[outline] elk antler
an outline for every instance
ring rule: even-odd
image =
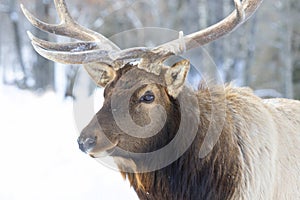
[[[78,25],[71,17],[68,11],[64,0],[54,0],[55,4],[61,23],[57,25],[53,25],[42,22],[34,17],[21,5],[21,7],[25,15],[32,24],[44,31],[85,41],[86,42],[63,43],[61,44],[53,43],[36,38],[29,32],[29,36],[36,51],[48,59],[64,63],[79,64],[83,64],[97,62],[105,63],[117,69],[126,62],[135,59],[140,58],[141,60],[138,67],[159,75],[162,63],[169,57],[173,55],[177,55],[196,47],[206,44],[219,38],[225,35],[233,30],[248,19],[255,11],[259,6],[263,0],[243,0],[242,2],[239,0],[234,0],[236,9],[228,16],[220,22],[205,29],[185,36],[181,33],[179,39],[171,41],[154,48],[138,47],[121,50],[112,42],[102,35]]]
[[[60,62],[68,64],[78,64],[89,63],[91,58],[88,58],[86,62],[85,61],[86,57],[84,52],[93,50],[97,49],[97,55],[98,59],[92,59],[95,63],[105,52],[112,51],[116,51],[120,50],[118,46],[108,39],[102,35],[87,28],[83,27],[73,20],[68,10],[66,5],[65,0],[54,0],[55,6],[60,20],[60,24],[48,24],[43,22],[36,18],[21,4],[21,8],[24,14],[31,24],[40,29],[47,32],[80,40],[86,42],[59,43],[55,43],[46,41],[38,38],[29,32],[27,33],[32,41],[32,44],[36,51],[45,57],[51,60]],[[87,55],[90,57],[90,54]]]
[[[181,39],[185,45],[184,50],[180,45],[180,39],[169,42],[159,46],[153,50],[157,51],[169,51],[175,54],[179,54],[183,52],[181,51],[186,51],[196,47],[201,46],[217,39],[229,33],[247,20],[255,11],[259,7],[263,0],[243,0],[242,2],[239,0],[234,0],[235,6],[236,9],[228,16],[221,21],[207,28],[194,33],[190,34],[186,36]]]

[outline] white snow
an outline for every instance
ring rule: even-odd
[[[123,180],[119,172],[115,171],[104,166],[81,152],[78,148],[77,142],[78,132],[74,123],[73,110],[73,105],[71,101],[63,101],[58,96],[53,93],[49,92],[42,96],[36,96],[29,92],[18,90],[13,87],[0,86],[0,183],[0,200],[63,200],[70,199],[74,200],[127,199],[137,199],[136,194],[130,186],[128,182]]]

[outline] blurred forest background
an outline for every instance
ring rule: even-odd
[[[284,97],[300,99],[300,5],[299,0],[265,0],[255,15],[246,23],[229,35],[210,44],[205,47],[216,64],[225,82],[233,81],[240,86],[251,86],[260,97]],[[72,91],[75,78],[78,71],[78,66],[60,66],[39,56],[32,48],[26,33],[28,29],[38,37],[52,41],[65,40],[60,37],[53,36],[39,31],[30,25],[20,10],[20,3],[23,3],[28,10],[41,20],[52,23],[57,22],[57,15],[52,0],[0,0],[0,69],[1,81],[6,85],[14,85],[20,89],[29,90],[38,94],[43,94],[47,91],[52,90],[62,94],[66,97],[73,97]],[[99,32],[108,37],[126,30],[147,27],[159,27],[182,31],[187,34],[197,31],[217,22],[227,16],[234,8],[233,1],[209,0],[111,0],[66,0],[67,4],[72,15],[80,24]]]

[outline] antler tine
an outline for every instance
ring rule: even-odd
[[[165,52],[165,54],[173,55],[177,55],[182,53],[193,48],[204,45],[221,37],[231,32],[232,31],[248,19],[252,15],[262,2],[264,0],[245,0],[241,2],[241,0],[234,0],[235,6],[236,9],[227,17],[221,21],[203,30],[190,34],[178,39],[161,45],[153,49],[153,52],[157,52],[161,53]],[[161,60],[156,61],[161,63]],[[162,58],[166,60],[166,57]]]
[[[65,2],[65,0],[61,1],[62,0],[54,0],[54,2],[59,18],[60,19],[62,23],[74,23],[74,21],[71,16],[67,8],[67,6]]]
[[[79,51],[67,49],[68,47],[62,46],[60,50],[51,49],[51,50],[43,48],[40,44],[35,42],[36,38],[32,40],[32,44],[35,50],[42,56],[50,60],[54,60],[54,61],[66,64],[79,64],[96,63],[94,62],[100,63],[104,63],[111,66],[116,70],[118,69],[126,62],[132,61],[134,59],[140,58],[145,56],[151,54],[151,49],[144,47],[138,47],[121,50],[109,50],[95,49],[87,51]],[[48,41],[46,45],[52,45]],[[86,43],[82,44],[86,46]],[[69,44],[73,45],[72,43]]]
[[[85,51],[90,50],[96,49],[97,45],[97,43],[93,42],[79,42],[61,43],[56,43],[47,41],[36,37],[29,31],[27,32],[28,36],[32,42],[33,43],[38,46],[44,49],[56,51],[74,52],[78,52],[83,50],[84,49]]]
[[[21,8],[23,12],[26,17],[31,23],[31,24],[40,29],[46,32],[53,33],[53,34],[65,36],[84,41],[95,41],[99,42],[98,48],[104,49],[108,49],[119,50],[119,47],[111,41],[102,35],[98,33],[79,25],[78,23],[73,20],[68,10],[66,5],[65,0],[54,0],[55,5],[58,15],[60,19],[60,24],[49,24],[41,21],[35,17],[21,4]]]
[[[115,61],[111,59],[109,57],[109,51],[107,50],[101,50],[99,49],[88,51],[79,52],[61,51],[48,50],[41,47],[34,42],[32,42],[32,44],[35,50],[36,51],[42,56],[50,60],[51,60],[65,64],[85,64],[89,63],[98,62],[109,64],[111,64]]]

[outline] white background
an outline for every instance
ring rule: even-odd
[[[78,132],[74,122],[72,101],[62,100],[59,96],[49,92],[42,96],[36,96],[29,92],[23,91],[10,87],[0,85],[0,156],[1,160],[0,165],[0,200],[51,200],[86,200],[115,199],[137,199],[135,193],[127,181],[124,181],[119,172],[115,171],[104,166],[86,155],[79,150],[77,143]]]

